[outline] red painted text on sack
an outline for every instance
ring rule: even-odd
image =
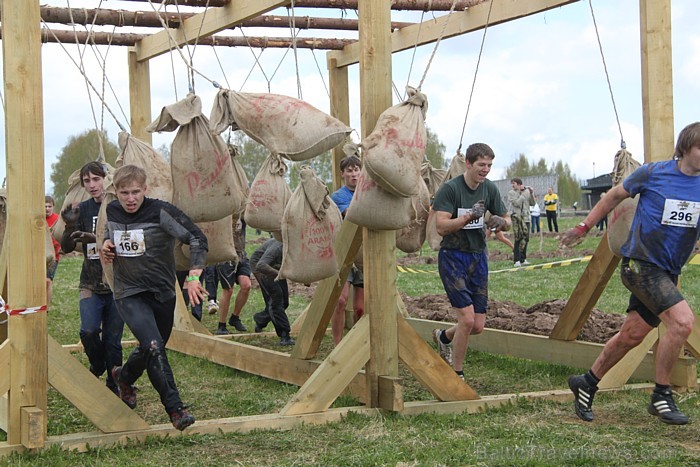
[[[213,171],[203,177],[201,173],[193,171],[188,173],[183,177],[186,183],[191,197],[193,197],[198,193],[210,187],[219,179],[226,164],[226,163],[230,161],[230,156],[221,154],[215,150],[215,162],[216,164]]]

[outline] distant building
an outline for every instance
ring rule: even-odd
[[[590,210],[600,199],[602,193],[606,192],[612,188],[612,174],[605,174],[594,178],[586,180],[586,184],[581,186],[581,190],[583,191],[581,201],[581,209]]]

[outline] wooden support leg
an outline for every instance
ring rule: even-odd
[[[325,279],[319,283],[304,319],[304,324],[299,331],[295,345],[291,353],[292,358],[307,359],[313,358],[319,347],[336,306],[350,269],[362,243],[361,229],[349,221],[344,221],[335,242],[334,246],[338,259],[340,272],[338,276]]]
[[[48,374],[49,383],[77,408],[94,424],[102,431],[106,433],[146,429],[150,426],[135,412],[129,408],[65,349],[50,336],[48,350],[49,355]]]
[[[606,233],[602,238],[594,254],[571,295],[565,308],[550,334],[549,338],[570,341],[575,340],[583,327],[619,262],[620,258],[614,255],[609,247]]]
[[[325,411],[345,389],[359,371],[367,362],[370,356],[369,341],[369,319],[365,314],[304,384],[293,398],[282,410],[279,414],[286,415],[294,415]]]
[[[652,347],[658,342],[659,336],[658,330],[652,330],[640,344],[628,352],[626,356],[610,369],[600,381],[598,387],[602,389],[608,389],[623,387],[642,362]]]
[[[455,401],[479,399],[479,397],[471,387],[459,378],[454,371],[423,339],[404,318],[399,316],[398,320],[399,342],[399,356],[402,361],[421,384],[429,390],[439,401]]]
[[[691,333],[686,342],[686,346],[696,359],[700,359],[700,319],[696,319],[694,325],[693,329]]]

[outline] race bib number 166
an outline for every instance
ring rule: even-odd
[[[666,199],[665,202],[662,218],[662,225],[669,225],[692,228],[696,228],[700,214],[700,203],[696,202],[670,199]]]
[[[113,241],[116,247],[116,255],[124,257],[134,257],[143,255],[146,251],[146,247],[144,239],[144,233],[142,229],[133,229],[135,230],[119,231],[115,231]]]

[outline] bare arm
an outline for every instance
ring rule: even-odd
[[[436,228],[439,235],[444,236],[455,232],[461,229],[471,221],[473,220],[470,214],[467,214],[453,218],[451,213],[442,211],[435,211],[436,221]]]
[[[603,197],[600,200],[593,208],[583,221],[589,228],[595,225],[620,203],[625,199],[630,197],[630,193],[625,190],[622,184],[621,184],[614,187]]]

